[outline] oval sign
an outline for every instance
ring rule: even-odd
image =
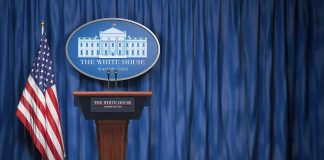
[[[155,35],[146,27],[141,24],[130,20],[117,18],[105,18],[92,21],[85,24],[76,29],[69,37],[66,44],[66,55],[68,60],[74,68],[83,74],[96,79],[103,80],[108,80],[108,68],[110,72],[110,80],[114,81],[125,80],[140,76],[152,68],[159,58],[160,50],[159,42]],[[115,79],[115,72],[117,72],[117,79]]]

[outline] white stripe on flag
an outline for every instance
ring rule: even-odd
[[[54,159],[54,157],[52,153],[49,148],[48,148],[43,135],[42,135],[29,112],[26,109],[20,101],[18,107],[18,108],[23,115],[31,126],[32,126],[33,132],[34,134],[37,138],[44,149],[46,153],[46,154],[50,160]]]
[[[58,114],[55,109],[52,101],[48,93],[47,92],[45,93],[47,108],[48,106],[49,112],[47,113],[50,113],[53,118],[55,122],[56,123],[52,125],[56,125],[59,132],[59,137],[56,137],[54,132],[52,128],[51,129],[51,134],[54,134],[55,138],[55,140],[53,140],[55,146],[59,153],[61,157],[63,156],[64,158],[64,153],[61,152],[65,149],[64,148],[61,128],[60,120]],[[61,141],[63,146],[61,148],[61,146],[59,142],[59,138]],[[57,100],[56,97],[53,99]],[[51,127],[50,125],[49,127]]]
[[[46,96],[46,103],[51,114],[55,122],[55,123],[57,126],[60,132],[61,128],[59,117],[54,106],[52,101],[50,97],[46,91],[45,98]],[[56,101],[56,98],[55,99]]]
[[[55,149],[58,153],[62,160],[64,158],[63,155],[62,150],[59,143],[57,138],[50,124],[46,118],[46,122],[48,125],[46,127],[46,131],[54,145]]]
[[[24,90],[23,94],[30,105],[31,105],[40,121],[46,131],[46,133],[50,139],[47,140],[51,140],[55,148],[52,149],[54,149],[58,152],[61,159],[63,159],[63,152],[62,154],[63,149],[62,149],[57,137],[56,136],[49,121],[48,122],[48,118],[44,118],[46,117],[39,109],[33,98],[31,96],[27,90]],[[30,76],[27,83],[30,83],[30,85],[37,95],[37,96],[40,100],[43,106],[46,107],[46,105],[49,101],[51,105],[52,103],[48,96],[48,99],[44,98],[43,94],[40,90],[35,83],[34,79]],[[59,131],[61,132],[61,127],[59,122],[58,124],[58,117],[57,113],[55,109],[53,111],[52,107],[49,107],[49,112],[52,116],[55,122],[55,124],[51,124],[57,126]],[[45,147],[48,149],[49,149],[49,147]],[[49,95],[47,94],[46,94],[47,96]],[[46,104],[43,103],[46,102]],[[61,135],[60,138],[61,140]]]
[[[45,128],[45,120],[44,116],[37,105],[36,104],[34,100],[31,96],[27,90],[26,88],[23,92],[23,95],[27,101],[33,109],[37,117],[41,123],[44,128]]]
[[[38,86],[35,82],[31,75],[28,77],[28,82],[35,92],[40,100],[45,107],[45,98],[43,94],[43,92],[41,92],[41,90],[36,86]]]
[[[56,101],[57,101],[57,105],[58,103],[57,92],[56,88],[56,84],[55,84],[51,87],[54,93]],[[62,131],[61,126],[61,119],[59,123],[58,122],[59,126],[59,130],[61,137],[62,144],[64,144]],[[64,145],[62,147],[64,148],[62,148],[64,152],[64,158],[65,156],[65,152]],[[59,106],[56,107],[59,108]],[[60,119],[60,114],[59,117]]]

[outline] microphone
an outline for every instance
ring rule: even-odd
[[[108,88],[109,88],[110,74],[110,69],[108,67],[107,72],[107,80]]]
[[[115,77],[115,87],[117,87],[117,78],[118,70],[117,67],[114,71]]]

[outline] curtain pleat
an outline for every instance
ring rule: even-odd
[[[78,90],[106,90],[105,82],[92,79],[76,71],[66,59],[65,46],[67,39],[74,30],[84,23],[101,18],[123,18],[136,21],[148,27],[158,37],[161,47],[160,58],[154,67],[147,73],[135,79],[119,82],[118,87],[110,90],[149,90],[153,92],[151,100],[144,109],[140,119],[130,121],[128,131],[127,160],[155,160],[243,159],[324,159],[324,2],[317,0],[288,0],[284,1],[276,0],[262,1],[250,0],[91,0],[0,0],[0,159],[42,159],[27,132],[15,115],[15,111],[36,53],[41,34],[40,21],[45,19],[45,26],[53,57],[62,122],[64,143],[68,159],[97,159],[96,128],[93,120],[85,120],[79,108],[73,105],[72,92]]]

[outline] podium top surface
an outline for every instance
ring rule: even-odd
[[[74,91],[73,94],[73,96],[122,96],[120,97],[124,96],[139,97],[143,97],[152,96],[152,92],[148,91]]]

